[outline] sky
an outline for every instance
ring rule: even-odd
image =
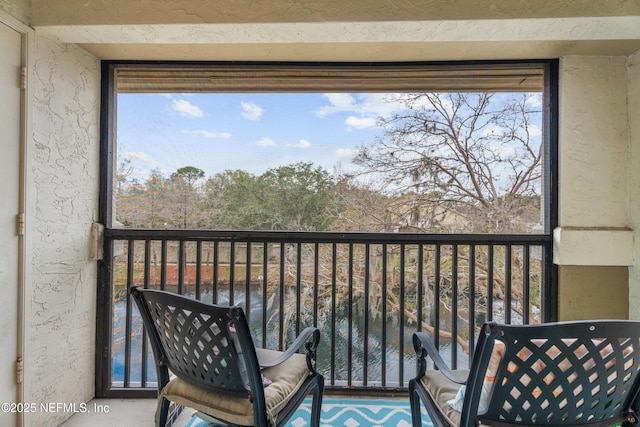
[[[382,101],[385,94],[368,93],[362,94],[330,93],[220,93],[216,94],[118,94],[117,149],[118,163],[128,159],[137,179],[144,181],[152,169],[159,169],[167,176],[184,166],[193,166],[203,170],[207,177],[226,170],[241,169],[258,176],[268,169],[299,162],[312,162],[332,173],[336,167],[344,171],[353,170],[352,157],[360,145],[373,142],[383,132],[376,124],[377,117],[391,113],[397,107],[392,103]]]
[[[240,169],[257,176],[270,169],[301,162],[311,162],[329,172],[349,173],[357,170],[352,160],[359,147],[371,144],[385,132],[377,123],[378,117],[387,117],[401,109],[401,103],[389,100],[397,95],[386,93],[264,93],[134,94],[120,93],[117,99],[117,165],[128,160],[133,171],[131,177],[143,183],[154,169],[160,170],[167,177],[181,167],[192,166],[203,170],[207,178],[228,170]],[[529,133],[538,140],[541,135],[541,123],[530,124]],[[528,103],[535,108],[540,108],[541,94],[529,94]],[[499,150],[508,156],[513,147],[500,146]],[[484,132],[500,132],[497,128],[487,127]],[[496,94],[497,100],[515,95]]]

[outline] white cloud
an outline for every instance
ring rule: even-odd
[[[341,158],[351,158],[355,156],[357,152],[357,150],[353,149],[337,149],[335,153],[336,157]]]
[[[329,100],[330,105],[324,106],[317,111],[317,115],[320,117],[325,117],[332,114],[339,112],[349,111],[353,111],[356,107],[356,100],[352,95],[344,93],[328,93],[323,96]]]
[[[241,115],[248,120],[253,121],[259,121],[262,116],[264,111],[263,108],[255,104],[247,102],[241,102]]]
[[[307,140],[303,139],[301,139],[298,144],[295,144],[294,147],[301,148],[303,148],[302,149],[311,147],[312,143]]]
[[[159,166],[159,163],[152,158],[146,153],[142,152],[127,152],[122,154],[122,158],[132,162],[136,161],[147,164],[153,167]]]
[[[264,137],[259,140],[255,142],[256,145],[262,147],[275,146],[276,144],[276,142],[272,139],[268,137]]]
[[[209,139],[227,139],[231,138],[231,134],[226,132],[218,133],[211,132],[206,130],[184,130],[183,133],[196,137],[203,137]]]
[[[534,108],[541,108],[542,106],[542,94],[540,93],[531,93],[527,98],[526,103],[529,107]]]
[[[171,109],[180,115],[185,116],[191,118],[199,118],[204,116],[203,111],[198,107],[185,100],[178,100],[174,99],[172,103]]]
[[[338,93],[328,93],[323,96],[329,101],[329,105],[322,106],[315,112],[318,117],[323,118],[333,114],[344,113],[352,113],[346,122],[349,127],[360,129],[371,128],[376,127],[376,122],[379,117],[387,117],[403,107],[402,102],[402,98],[396,94],[388,93],[362,93],[355,96],[350,94]]]
[[[542,130],[539,126],[531,124],[531,125],[528,126],[528,131],[531,137],[536,137],[542,136]]]
[[[359,117],[351,116],[346,119],[346,124],[351,127],[360,129],[367,128],[372,128],[376,127],[377,120],[373,117]]]
[[[366,115],[378,117],[380,116],[385,117],[400,109],[404,109],[403,98],[396,95],[398,94],[380,93],[366,93],[360,95],[359,99],[360,101],[360,109],[361,115]]]
[[[135,166],[131,168],[131,173],[129,177],[131,179],[139,181],[145,181],[149,178],[151,170],[159,170],[161,173],[166,174],[166,170],[155,160],[146,153],[142,152],[125,152],[120,157],[124,160],[129,161],[135,165]]]

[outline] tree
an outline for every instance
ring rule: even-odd
[[[331,223],[330,208],[331,203],[330,194],[335,184],[329,173],[320,167],[315,167],[309,162],[301,162],[292,165],[284,166],[269,170],[260,177],[260,187],[268,190],[268,197],[265,201],[265,213],[270,217],[271,229],[305,231],[322,231],[327,230]]]
[[[489,93],[398,94],[394,100],[404,108],[387,118],[380,118],[379,123],[385,130],[384,135],[368,146],[363,146],[353,161],[364,168],[364,173],[382,178],[389,193],[406,200],[405,206],[419,206],[406,213],[410,223],[426,231],[462,231],[456,228],[463,227],[465,232],[530,232],[531,203],[539,203],[542,171],[543,146],[539,136],[539,127],[535,125],[541,113],[532,94],[518,96]],[[427,215],[431,217],[431,222],[424,220]]]
[[[206,195],[205,202],[211,218],[210,228],[217,229],[256,230],[269,228],[263,217],[265,191],[259,187],[258,179],[253,175],[243,170],[228,170],[208,179],[205,188]]]
[[[189,228],[199,228],[199,223],[203,213],[201,207],[202,199],[200,189],[197,185],[198,181],[204,178],[205,174],[202,170],[191,166],[187,166],[179,169],[171,175],[168,181],[168,193],[165,193],[165,197],[171,201],[172,211],[173,215],[168,215],[175,227],[184,229]]]
[[[167,192],[167,179],[160,170],[154,168],[145,182],[145,196],[144,201],[140,204],[139,209],[146,215],[146,228],[166,228],[168,219],[167,214],[168,207],[165,195]]]
[[[331,195],[335,211],[331,214],[333,218],[331,231],[346,232],[390,232],[397,231],[397,222],[393,211],[389,208],[391,203],[390,198],[359,183],[343,175],[338,181]]]
[[[226,171],[209,179],[206,185],[208,207],[218,206],[215,228],[229,228],[245,230],[323,231],[328,229],[332,221],[331,212],[332,200],[330,195],[335,183],[328,172],[320,167],[314,168],[311,163],[299,163],[271,169],[259,176],[255,176],[245,171]]]
[[[140,228],[145,228],[147,217],[141,206],[146,199],[146,189],[136,181],[131,181],[124,185],[120,185],[117,194],[114,190],[114,203],[116,203],[116,221],[125,227]]]
[[[179,168],[176,172],[171,175],[171,178],[177,178],[181,180],[190,188],[195,188],[196,183],[201,179],[203,179],[205,175],[204,171],[198,168],[190,166]]]
[[[418,93],[397,95],[393,100],[403,107],[389,117],[378,119],[385,133],[370,145],[361,148],[354,161],[363,168],[363,176],[377,177],[385,184],[389,203],[395,203],[399,226],[410,225],[417,231],[461,233],[532,233],[532,224],[540,224],[543,148],[540,129],[541,115],[536,95],[527,94],[455,93],[445,94]],[[504,289],[505,269],[495,267],[510,258],[513,266],[523,262],[524,253],[509,246],[495,250],[493,271],[488,271],[488,247],[479,248],[472,254],[466,245],[457,248],[457,277],[440,276],[440,293],[453,295],[452,280],[457,280],[457,295],[470,294],[468,269],[474,266],[474,274],[478,282],[474,291],[477,313],[483,312],[489,287]],[[510,270],[512,283],[523,283],[521,267]],[[522,288],[512,286],[510,299],[523,301]],[[469,317],[463,306],[457,306],[456,316],[462,321]],[[504,300],[505,296],[494,289],[493,299]],[[517,313],[521,309],[513,305],[506,309]],[[540,302],[532,297],[530,304],[539,306]],[[442,299],[443,310],[454,310],[446,307],[446,299]],[[450,269],[442,264],[443,272]]]

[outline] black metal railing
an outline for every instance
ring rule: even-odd
[[[392,390],[405,389],[416,370],[410,334],[418,330],[430,331],[454,368],[467,366],[477,332],[484,321],[494,320],[506,323],[538,323],[549,320],[552,290],[551,263],[551,238],[547,235],[433,235],[429,234],[183,231],[110,229],[105,231],[104,288],[105,323],[99,326],[109,330],[102,356],[105,395],[126,395],[128,390],[151,390],[156,386],[154,365],[140,319],[126,291],[132,285],[169,290],[214,303],[244,306],[257,346],[282,349],[306,326],[312,325],[321,328],[322,338],[318,354],[318,370],[325,374],[327,388]]]

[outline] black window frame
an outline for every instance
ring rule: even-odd
[[[99,210],[99,222],[104,225],[107,233],[112,223],[112,198],[114,169],[116,160],[113,142],[116,126],[115,109],[117,70],[136,68],[141,69],[195,67],[199,68],[214,67],[240,67],[267,69],[275,67],[294,67],[302,70],[343,69],[357,68],[364,70],[396,69],[399,74],[406,69],[432,68],[446,70],[468,67],[475,67],[482,69],[520,67],[528,65],[542,66],[544,70],[543,95],[544,112],[543,116],[544,128],[545,156],[548,156],[548,163],[544,170],[544,184],[543,193],[546,199],[544,208],[545,226],[544,234],[551,239],[558,222],[558,78],[559,60],[555,59],[540,60],[486,61],[378,63],[311,63],[289,62],[188,62],[124,61],[110,60],[101,62],[100,161]],[[99,259],[98,266],[97,317],[96,322],[96,397],[150,397],[153,393],[143,389],[129,390],[125,393],[111,390],[109,383],[110,332],[111,328],[111,285],[109,281],[109,263]],[[547,262],[549,283],[542,302],[546,314],[544,321],[556,321],[558,317],[558,279],[557,267],[552,261],[551,253]]]

